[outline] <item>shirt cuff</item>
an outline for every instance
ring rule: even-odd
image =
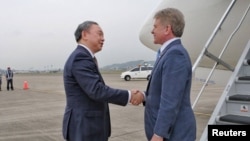
[[[159,138],[164,138],[156,134],[154,134],[155,136]]]
[[[127,105],[130,103],[131,97],[131,91],[128,90],[128,94],[129,94],[128,98]]]
[[[144,101],[146,101],[146,97],[145,92],[142,92],[142,93],[144,97]]]

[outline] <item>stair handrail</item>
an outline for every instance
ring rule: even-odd
[[[232,32],[223,48],[218,58],[220,59],[227,48],[230,42],[235,34],[239,29],[241,25],[246,17],[246,16],[250,9],[250,3],[248,7],[245,11],[240,21],[233,32]],[[196,103],[197,103],[200,96],[204,90],[212,75],[214,71],[219,63],[217,62],[216,61],[210,72],[199,93],[193,105],[193,109],[195,107]]]
[[[226,10],[222,17],[217,25],[209,38],[206,43],[203,49],[193,65],[192,70],[192,72],[194,72],[198,65],[204,55],[207,48],[209,47],[215,36],[219,30],[221,26],[224,22],[226,18],[231,10],[236,1],[237,0],[232,0],[230,4]]]
[[[196,60],[196,61],[193,66],[192,68],[192,72],[194,72],[198,65],[205,53],[207,49],[207,47],[208,49],[210,45],[220,28],[222,24],[223,24],[225,20],[232,8],[236,1],[237,0],[232,0],[230,4],[224,13],[222,17],[216,27],[212,33],[212,34],[209,38],[204,47],[199,56]],[[200,97],[206,85],[207,84],[204,84],[200,92],[197,96],[192,106],[193,110]],[[208,81],[207,79],[206,81]]]

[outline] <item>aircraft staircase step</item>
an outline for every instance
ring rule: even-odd
[[[250,125],[250,117],[246,116],[235,115],[229,114],[227,115],[226,115],[219,117],[219,120],[223,122],[226,122],[234,124],[236,123],[239,124],[245,124]]]
[[[250,76],[240,76],[242,77],[238,77],[238,80],[250,80]]]
[[[230,96],[229,95],[228,100],[239,101],[245,101],[250,102],[250,95],[237,94],[235,95]]]
[[[250,76],[239,76],[241,77],[236,77],[236,82],[239,83],[250,83]]]
[[[244,65],[250,65],[250,59],[246,59],[245,61],[244,59]]]

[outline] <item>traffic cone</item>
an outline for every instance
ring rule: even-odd
[[[24,91],[25,90],[28,89],[28,82],[26,81],[24,81],[23,86]]]

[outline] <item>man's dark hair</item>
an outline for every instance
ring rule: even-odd
[[[91,25],[96,24],[94,25],[98,25],[98,23],[93,21],[86,21],[78,25],[77,30],[76,28],[75,34],[74,32],[76,42],[78,42],[81,38],[82,31],[88,31],[90,29]]]

